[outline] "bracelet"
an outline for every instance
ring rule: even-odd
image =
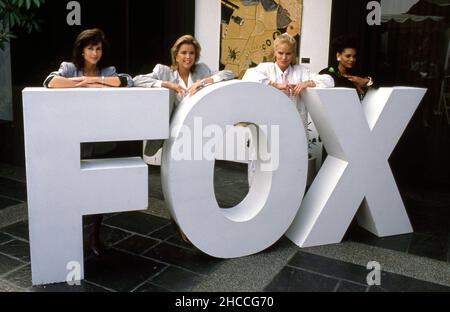
[[[105,84],[105,76],[102,76],[102,84]]]
[[[206,86],[206,82],[205,79],[202,79],[201,82],[201,88],[205,87]]]
[[[366,78],[370,80],[366,83],[367,88],[368,87],[371,87],[374,83],[371,77],[369,76]]]

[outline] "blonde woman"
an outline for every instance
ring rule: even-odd
[[[296,50],[297,44],[295,39],[288,34],[282,34],[274,40],[273,62],[260,63],[257,67],[248,69],[242,80],[258,82],[271,86],[284,92],[296,105],[306,129],[308,124],[308,116],[305,105],[300,100],[300,94],[305,88],[316,87],[334,87],[334,81],[330,75],[320,75],[311,73],[307,67],[297,64]]]
[[[234,79],[234,74],[229,71],[221,71],[214,74],[207,65],[203,63],[198,63],[201,51],[201,47],[198,41],[192,35],[184,35],[177,39],[171,49],[171,67],[157,63],[152,73],[137,76],[133,79],[135,87],[160,87],[167,88],[176,92],[177,97],[175,103],[177,105],[186,95],[192,95],[205,86],[225,80]]]
[[[221,71],[214,74],[207,65],[203,63],[198,63],[201,51],[201,47],[198,41],[192,35],[184,35],[177,39],[171,49],[171,66],[157,64],[151,73],[134,77],[133,79],[135,87],[141,87],[150,88],[154,87],[159,88],[163,87],[175,91],[176,97],[170,108],[170,113],[186,96],[195,94],[200,89],[208,85],[216,83],[225,80],[229,80],[234,78],[234,74],[229,71]],[[147,157],[154,155],[162,145],[163,140],[155,140],[146,143],[144,153]]]
[[[150,88],[154,87],[161,88],[165,88],[175,91],[176,97],[170,108],[170,113],[186,96],[195,94],[199,90],[205,86],[225,80],[229,80],[234,78],[234,74],[229,71],[221,71],[214,74],[205,63],[198,63],[201,51],[201,47],[198,41],[192,35],[184,35],[177,39],[171,49],[171,66],[157,64],[152,73],[137,76],[133,79],[135,87],[143,87]],[[155,154],[163,144],[163,140],[153,140],[146,143],[144,153],[147,157]],[[184,241],[189,242],[184,233],[178,228],[181,237]]]
[[[334,87],[334,81],[332,77],[328,75],[321,75],[310,73],[309,69],[302,65],[296,64],[297,59],[296,55],[297,45],[296,40],[288,34],[282,34],[274,40],[273,62],[260,63],[257,67],[247,70],[242,80],[258,82],[265,84],[280,90],[286,94],[296,106],[301,118],[306,131],[306,135],[308,138],[308,113],[304,104],[300,99],[301,92],[306,88],[319,87]],[[248,169],[248,176],[249,184],[251,186],[255,170],[256,172],[255,161],[250,161]]]

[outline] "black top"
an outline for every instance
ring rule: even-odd
[[[335,83],[335,87],[353,88],[357,91],[360,98],[362,100],[368,90],[368,87],[364,87],[363,90],[364,92],[361,94],[358,90],[355,84],[349,80],[345,77],[341,75],[337,67],[330,66],[320,71],[319,74],[327,74],[331,76],[334,80]],[[351,72],[350,75],[362,77],[366,77],[365,76],[357,73]]]

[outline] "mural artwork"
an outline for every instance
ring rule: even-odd
[[[225,69],[233,71],[238,78],[242,77],[247,69],[265,61],[271,61],[272,49],[272,45],[277,36],[286,32],[296,38],[298,43],[300,38],[301,30],[302,0],[221,0],[222,6],[221,31],[221,48],[220,65],[221,69]]]

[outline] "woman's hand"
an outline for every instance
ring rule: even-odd
[[[361,88],[366,86],[369,81],[369,79],[368,78],[364,78],[357,76],[347,75],[343,77],[345,77],[350,81],[354,83],[359,87]]]
[[[292,92],[294,96],[298,96],[304,89],[311,87],[316,87],[316,85],[314,81],[312,80],[308,80],[308,81],[299,82],[299,83],[290,85],[290,89]]]
[[[170,89],[183,96],[187,91],[187,90],[183,88],[183,87],[178,84],[166,81],[162,83],[162,87],[164,87]]]
[[[66,78],[68,79],[75,82],[79,82],[83,81],[85,77],[72,77],[70,78]]]
[[[93,88],[116,87],[120,87],[120,78],[116,76],[112,77],[111,76],[107,77],[101,76],[103,77],[95,76],[87,76],[75,77],[67,78],[59,76],[54,76],[47,87],[52,88],[67,88],[86,87]]]
[[[285,83],[278,83],[270,81],[269,84],[271,86],[279,90],[284,91],[290,90],[290,88],[289,84]]]
[[[187,92],[192,96],[193,95],[199,90],[204,87],[204,82],[203,80],[199,80],[196,82],[188,88]]]
[[[79,81],[76,85],[76,87],[93,87],[88,85],[94,84],[101,85],[102,83],[102,78],[100,77],[90,77],[85,76],[81,77],[74,77],[80,80],[73,80],[75,81]]]

